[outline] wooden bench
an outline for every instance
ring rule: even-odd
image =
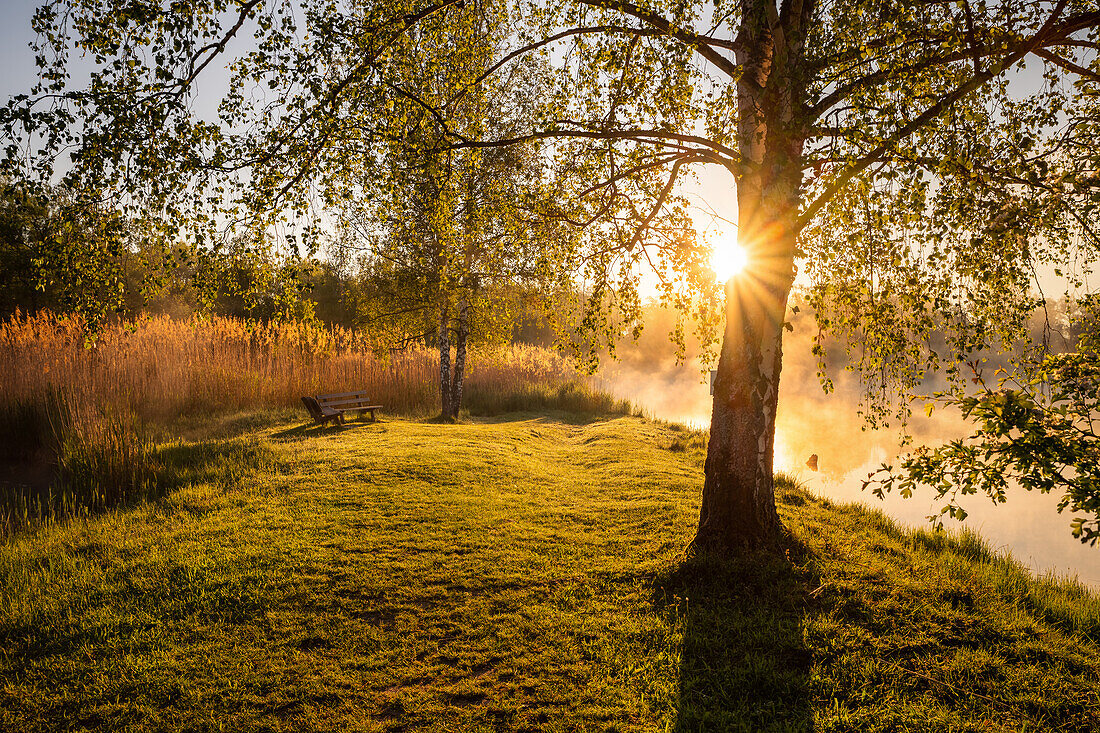
[[[369,412],[372,422],[376,420],[375,411],[381,409],[383,405],[373,404],[365,391],[339,393],[301,397],[312,418],[319,424],[331,421],[341,424],[345,424],[345,414],[349,412],[359,412],[361,417],[364,412]]]

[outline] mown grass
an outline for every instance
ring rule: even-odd
[[[788,534],[785,556],[683,558],[697,515],[703,444],[694,433],[634,417],[594,420],[520,414],[450,425],[398,420],[325,429],[252,417],[220,425],[218,437],[181,443],[160,454],[166,495],[155,501],[14,536],[0,547],[0,729],[495,731],[1092,730],[1100,726],[1100,600],[1071,582],[1033,579],[1014,562],[985,548],[975,537],[902,530],[878,512],[829,504],[783,479],[778,501]]]

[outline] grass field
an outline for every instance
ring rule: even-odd
[[[1034,580],[1010,560],[993,554],[971,535],[949,536],[899,529],[879,513],[827,503],[784,482],[779,505],[789,535],[786,557],[747,557],[725,562],[681,557],[697,516],[704,439],[686,429],[632,417],[589,421],[569,414],[514,414],[448,426],[394,418],[340,429],[305,426],[296,412],[224,417],[198,439],[158,448],[159,499],[14,534],[0,545],[0,730],[696,731],[817,730],[991,731],[1100,729],[1100,601],[1071,582]]]

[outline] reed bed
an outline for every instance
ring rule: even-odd
[[[304,322],[261,323],[221,317],[172,318],[150,315],[100,328],[92,341],[80,318],[44,313],[15,315],[0,325],[0,374],[7,375],[0,403],[0,436],[8,456],[0,455],[8,465],[50,465],[56,478],[49,488],[27,489],[34,481],[2,480],[0,511],[9,525],[15,515],[40,517],[55,514],[59,506],[97,508],[147,494],[157,469],[150,426],[170,426],[180,418],[230,413],[248,409],[299,407],[302,395],[366,389],[392,414],[427,416],[439,411],[438,352],[424,348],[388,353],[362,332]],[[475,414],[555,408],[578,412],[629,412],[630,406],[592,389],[567,360],[544,348],[516,345],[494,350],[471,351],[465,385],[465,405]]]
[[[143,318],[103,328],[91,344],[86,343],[86,331],[80,319],[42,313],[16,316],[0,325],[0,372],[8,375],[3,401],[10,403],[38,399],[51,390],[61,390],[75,403],[104,405],[126,410],[147,421],[166,422],[183,415],[219,413],[257,407],[299,407],[302,395],[364,388],[377,396],[389,412],[415,416],[439,409],[438,353],[430,349],[412,349],[379,356],[380,348],[361,332],[300,322],[262,323],[219,317],[178,320],[163,316]],[[477,413],[482,403],[493,404],[492,397],[583,380],[567,360],[544,348],[515,345],[471,354],[466,385],[469,408]]]

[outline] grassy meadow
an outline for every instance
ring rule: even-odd
[[[428,349],[381,356],[354,332],[299,324],[265,325],[225,319],[148,318],[103,329],[90,347],[79,321],[45,315],[16,318],[0,326],[0,370],[11,376],[0,404],[0,430],[10,453],[0,464],[0,730],[253,731],[761,731],[954,731],[1091,730],[1100,728],[1100,599],[1071,580],[1033,578],[1011,558],[990,551],[976,536],[902,530],[879,512],[831,504],[780,476],[779,504],[787,533],[784,554],[722,559],[683,556],[697,519],[706,435],[647,418],[581,382],[566,362],[544,350],[519,347],[474,355],[468,381],[468,413],[459,424],[438,424],[437,361]],[[366,387],[386,406],[380,422],[318,427],[308,423],[300,395]]]
[[[0,547],[0,730],[724,731],[757,730],[944,731],[1096,730],[1100,723],[1100,601],[1072,582],[1033,579],[1012,560],[989,551],[976,537],[901,530],[880,513],[828,503],[781,479],[780,511],[789,533],[785,555],[720,561],[681,556],[697,517],[704,435],[639,417],[581,418],[569,413],[513,414],[446,425],[402,418],[320,429],[287,412],[234,415],[212,422],[212,437],[177,442],[158,453],[165,493],[158,499],[17,533]]]

